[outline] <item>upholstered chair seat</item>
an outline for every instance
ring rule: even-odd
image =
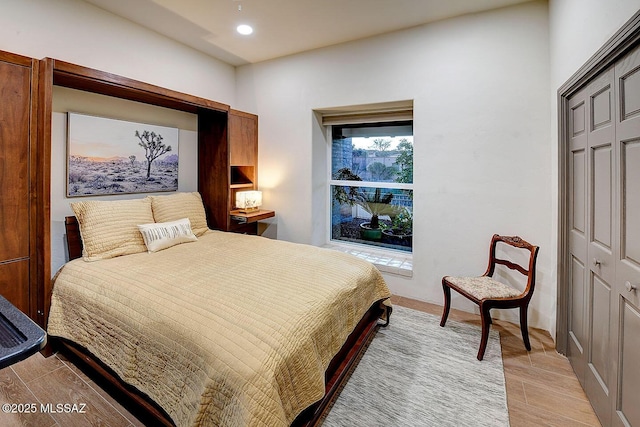
[[[485,276],[475,277],[459,277],[445,276],[445,279],[451,284],[456,286],[458,290],[462,291],[480,300],[491,298],[506,298],[518,296],[523,292],[507,284],[497,281],[490,277]]]

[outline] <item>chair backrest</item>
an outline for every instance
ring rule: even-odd
[[[502,236],[494,234],[491,241],[488,267],[485,276],[493,276],[497,264],[502,265],[519,272],[527,277],[527,283],[522,296],[530,298],[535,287],[536,271],[536,264],[539,247],[531,244],[517,236]],[[528,268],[526,268],[509,260],[501,259],[496,257],[496,245],[501,242],[513,247],[527,250],[530,252]]]

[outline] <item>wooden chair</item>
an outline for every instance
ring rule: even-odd
[[[527,350],[531,349],[528,333],[527,311],[529,302],[534,292],[536,275],[535,270],[539,247],[531,244],[516,236],[501,236],[494,234],[491,241],[488,267],[485,273],[479,277],[460,277],[444,276],[442,281],[445,303],[440,326],[444,327],[450,310],[451,294],[452,289],[479,305],[482,322],[482,336],[479,350],[477,356],[477,360],[482,360],[486,349],[490,327],[492,320],[490,314],[491,308],[520,308],[520,325],[524,344]],[[496,264],[504,265],[512,270],[516,270],[527,277],[527,283],[524,291],[520,291],[509,285],[492,279]],[[496,246],[499,241],[510,246],[523,249],[530,252],[528,269],[510,261],[496,258]]]

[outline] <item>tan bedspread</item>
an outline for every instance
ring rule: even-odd
[[[200,237],[197,242],[183,244],[152,254],[142,253],[93,262],[75,260],[66,264],[55,280],[48,326],[48,334],[69,339],[83,346],[113,369],[125,381],[148,395],[166,411],[178,426],[288,426],[299,413],[324,395],[324,371],[357,323],[373,303],[391,295],[375,266],[355,257],[335,251],[258,237],[211,231]]]

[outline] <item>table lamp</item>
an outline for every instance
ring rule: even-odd
[[[262,204],[262,191],[241,191],[236,193],[236,201],[235,199],[236,208],[242,213],[248,213],[257,211]]]

